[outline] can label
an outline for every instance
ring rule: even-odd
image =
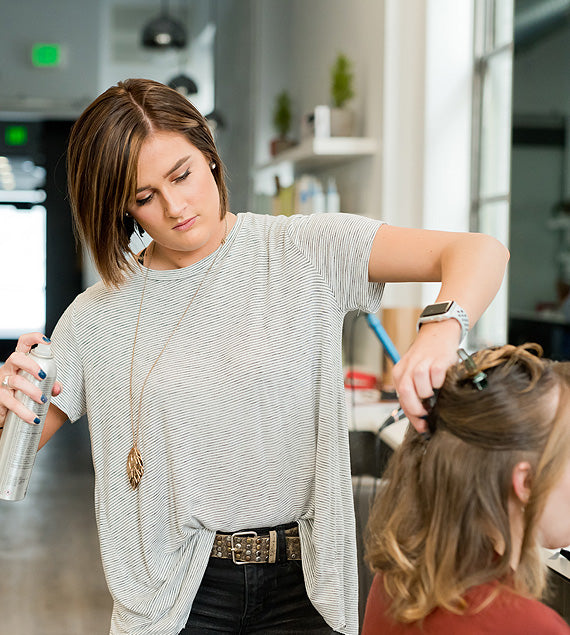
[[[20,418],[13,412],[8,412],[0,440],[0,499],[15,501],[23,499],[26,493],[36,456],[38,447],[49,406],[52,388],[56,378],[56,372],[55,361],[51,358],[36,356],[32,352],[29,356],[34,358],[46,373],[46,377],[42,382],[23,370],[19,373],[33,384],[39,387],[47,398],[47,403],[38,403],[20,391],[16,392],[15,397],[27,408],[32,411],[40,420],[40,424],[30,424]]]

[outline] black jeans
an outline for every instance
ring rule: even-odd
[[[232,635],[300,635],[304,634],[329,635],[334,633],[308,599],[304,583],[301,562],[296,560],[288,561],[281,557],[281,561],[274,564],[247,564],[239,565],[228,559],[211,558],[207,567],[186,625],[179,635],[203,635],[217,633]]]

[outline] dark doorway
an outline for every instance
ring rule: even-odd
[[[6,316],[12,308],[12,320],[0,328],[0,360],[4,360],[14,349],[17,337],[27,330],[28,320],[22,319],[21,330],[17,318],[21,313],[26,318],[28,296],[34,294],[45,306],[32,306],[31,309],[42,309],[28,322],[49,335],[61,314],[82,288],[82,269],[80,252],[76,247],[66,189],[65,152],[72,121],[64,120],[31,120],[24,118],[0,121],[0,156],[7,176],[0,184],[0,214],[24,222],[4,223],[2,240],[7,244],[22,245],[15,252],[13,266],[2,274],[11,277],[15,284],[4,291],[0,311]],[[19,272],[25,271],[37,273],[33,280],[34,289],[25,287],[32,278]],[[22,233],[26,231],[31,231],[30,236]]]

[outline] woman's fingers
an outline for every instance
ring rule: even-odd
[[[34,385],[21,375],[12,375],[10,376],[6,376],[2,383],[2,387],[7,388],[14,392],[20,390],[39,404],[46,403],[48,399],[46,395],[42,392],[41,388]]]
[[[400,404],[411,424],[420,432],[425,432],[428,427],[423,417],[428,414],[423,401],[433,396],[435,389],[441,388],[444,382],[447,370],[457,359],[456,344],[453,338],[448,337],[444,330],[445,326],[445,322],[440,329],[442,337],[437,331],[438,325],[430,330],[422,328],[418,336],[408,351],[394,368],[392,373]]]
[[[435,364],[435,360],[423,360],[415,365],[411,372],[411,375],[416,394],[418,398],[421,402],[433,396],[435,387],[433,383],[432,372],[433,367]]]
[[[0,395],[1,404],[2,406],[0,410],[11,411],[13,412],[24,421],[30,424],[39,424],[40,420],[37,415],[23,405],[20,401],[16,399],[13,392],[9,393],[10,394]],[[7,412],[4,412],[0,422],[3,426]],[[8,393],[7,390],[1,390],[0,392]]]
[[[428,431],[428,427],[424,419],[408,415],[408,419],[409,423],[413,426],[418,433],[424,433]]]
[[[41,381],[46,377],[40,366],[27,355],[33,346],[40,343],[46,343],[50,342],[49,338],[39,332],[23,334],[18,340],[15,351],[9,356],[2,368],[1,375],[8,374],[16,375],[20,369],[26,371]]]
[[[2,378],[7,375],[17,375],[19,370],[24,370],[39,380],[45,379],[45,374],[37,362],[32,359],[26,354],[22,352],[13,352],[8,358],[0,371],[0,375]]]
[[[441,388],[445,380],[447,370],[456,360],[456,354],[454,353],[452,357],[448,359],[438,359],[434,361],[430,368],[430,380],[431,386],[435,389]]]
[[[417,392],[414,384],[409,375],[404,375],[402,379],[396,386],[399,402],[401,407],[404,411],[410,422],[418,432],[423,432],[426,428],[426,422],[422,419],[427,413]]]
[[[18,417],[31,424],[38,424],[38,419],[37,415],[23,405],[20,401],[15,398],[15,391],[20,390],[31,397],[35,401],[40,404],[47,402],[47,395],[44,394],[41,389],[31,383],[23,377],[18,375],[6,375],[0,387],[0,426],[2,425],[9,410],[13,411]],[[52,390],[52,397],[60,394],[62,387],[60,383],[56,382]]]
[[[43,393],[41,386],[36,386],[19,372],[24,371],[36,378],[40,382],[46,377],[45,373],[38,364],[27,354],[35,344],[50,342],[42,333],[29,333],[21,336],[17,342],[16,349],[8,358],[5,363],[0,369],[0,426],[5,420],[8,410],[13,411],[17,416],[30,423],[39,423],[38,417],[15,397],[16,391],[21,391],[39,404],[48,402],[49,395]],[[61,385],[57,382],[52,391],[52,396],[61,393]]]
[[[45,403],[46,399],[39,388],[35,387],[26,379],[18,375],[5,375],[0,385],[0,423],[3,424],[9,410],[13,411],[19,417],[30,424],[39,423],[39,418],[30,410],[23,405],[15,396],[16,390],[23,390],[33,399],[41,403]]]
[[[16,352],[27,353],[30,351],[33,345],[43,343],[48,343],[51,341],[45,335],[39,332],[35,332],[31,333],[27,333],[21,336],[18,340],[16,347]]]

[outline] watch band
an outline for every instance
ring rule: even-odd
[[[418,331],[423,323],[437,322],[455,318],[459,323],[461,327],[460,343],[465,338],[469,330],[469,319],[467,314],[463,308],[454,301],[445,301],[426,306],[420,315],[418,322]]]

